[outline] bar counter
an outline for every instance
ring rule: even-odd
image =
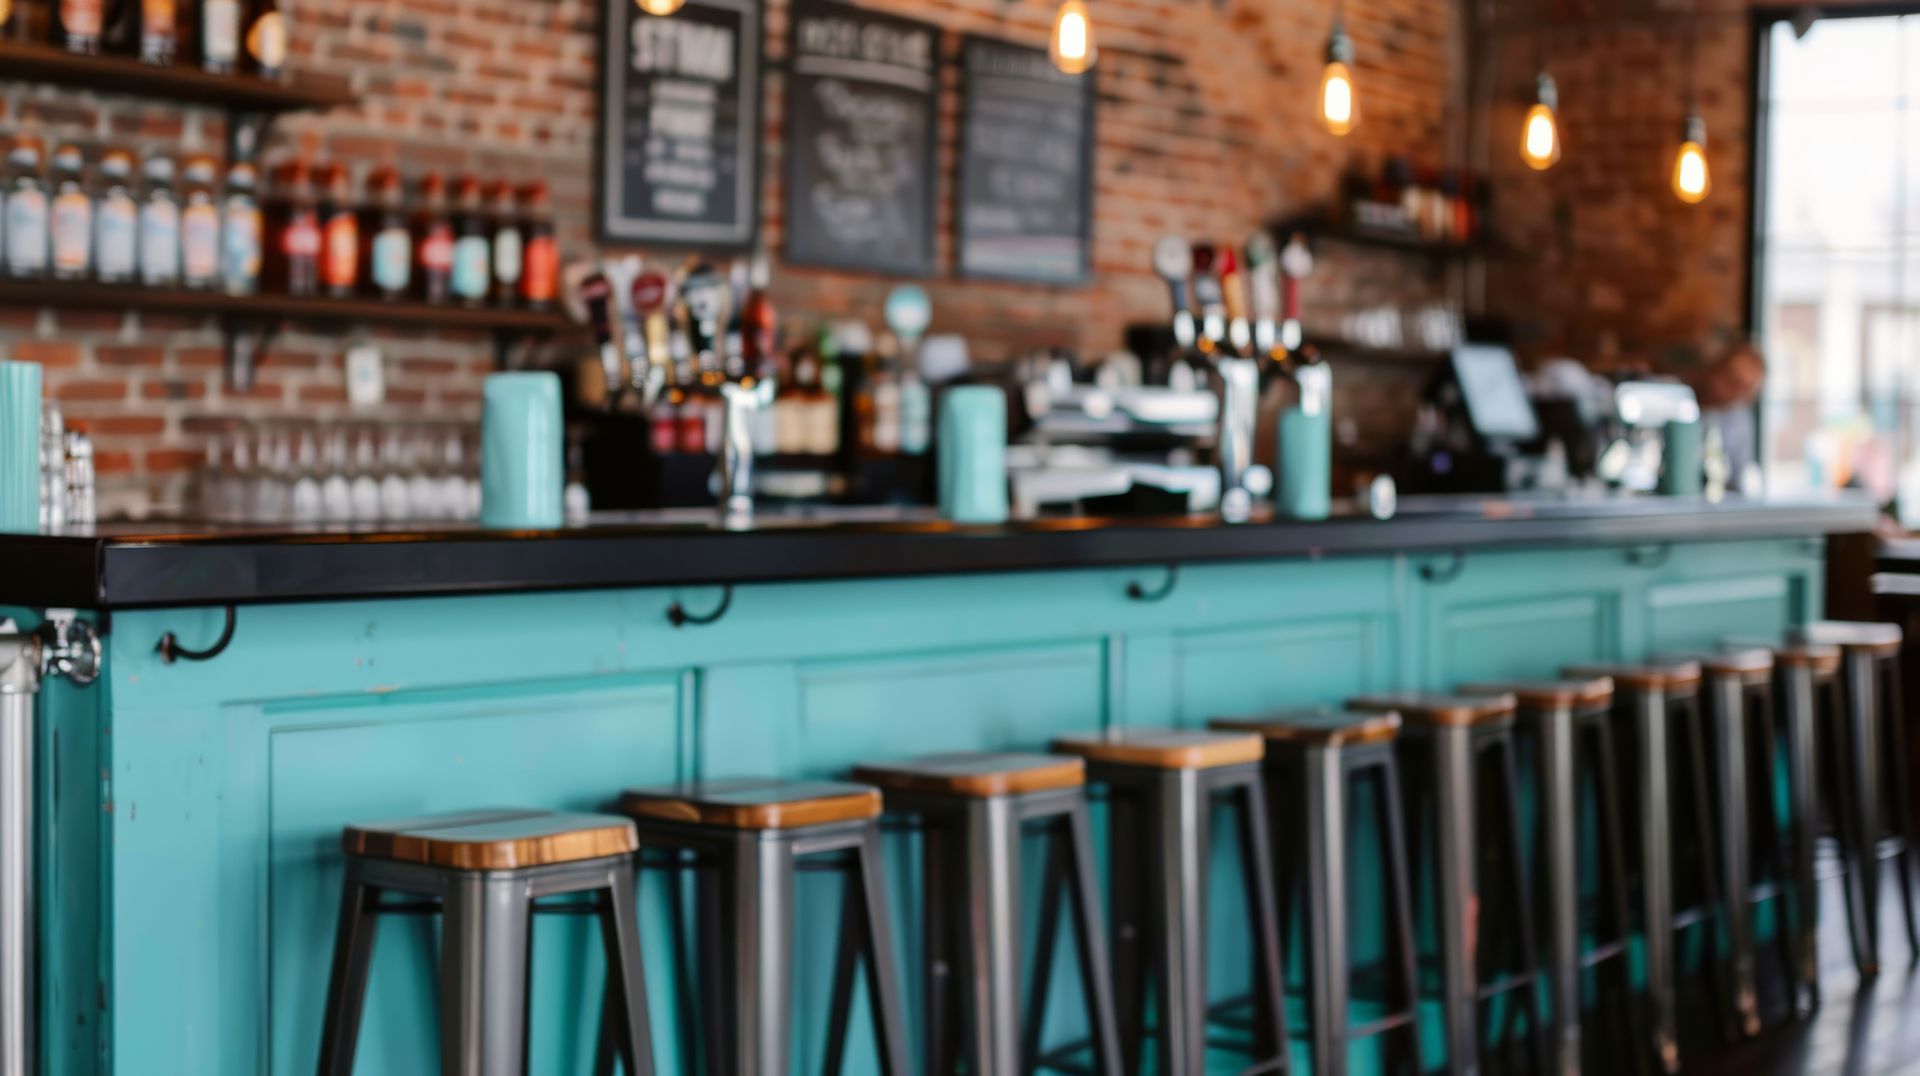
[[[1708,646],[1729,635],[1767,639],[1822,613],[1825,536],[1870,530],[1874,512],[1864,501],[1647,501],[1409,501],[1397,519],[1227,525],[1208,519],[1042,521],[976,529],[893,515],[780,520],[732,533],[690,516],[637,517],[552,533],[494,534],[468,530],[313,533],[113,527],[89,536],[0,537],[0,610],[31,628],[50,607],[73,607],[102,634],[104,671],[92,687],[48,678],[39,701],[37,785],[43,1072],[249,1076],[313,1072],[341,885],[343,825],[483,806],[602,810],[626,787],[697,777],[842,775],[852,764],[944,750],[1036,750],[1060,733],[1128,726],[1179,725],[1373,694],[1551,674],[1561,667]],[[433,921],[413,917],[382,925],[358,1074],[437,1072]],[[600,1008],[601,952],[590,923],[566,915],[538,922],[530,1072],[587,1072]],[[805,878],[801,886],[795,1051],[807,1069],[822,1055],[833,940],[832,877]],[[688,1072],[666,878],[643,871],[639,902],[661,1072]],[[887,838],[900,937],[917,938],[913,835]],[[1243,959],[1219,959],[1209,974],[1228,992],[1244,979]],[[876,1072],[862,1032],[848,1072]]]

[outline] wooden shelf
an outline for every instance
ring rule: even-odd
[[[289,321],[335,325],[367,324],[532,335],[554,335],[573,331],[577,326],[559,308],[544,311],[436,305],[417,302],[389,302],[371,298],[340,299],[263,294],[239,297],[214,290],[158,289],[129,285],[0,278],[0,306],[129,311],[223,318],[230,321],[271,322]]]
[[[247,74],[213,75],[182,62],[167,66],[150,65],[125,55],[85,55],[66,52],[49,44],[0,40],[0,81],[22,81],[177,102],[214,106],[237,112],[268,113],[328,109],[354,103],[356,99],[346,83],[309,78],[286,81],[268,81]]]
[[[1450,358],[1450,352],[1417,347],[1386,348],[1356,343],[1339,337],[1307,335],[1304,343],[1313,347],[1330,359],[1346,359],[1367,362],[1416,365],[1442,362]]]
[[[1495,258],[1509,255],[1505,247],[1484,238],[1467,243],[1431,240],[1415,234],[1395,230],[1368,228],[1334,220],[1326,214],[1319,213],[1278,221],[1271,228],[1277,242],[1283,245],[1293,233],[1300,233],[1309,237],[1421,255],[1438,259]]]

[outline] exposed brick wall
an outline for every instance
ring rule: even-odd
[[[1752,8],[1769,5],[1742,0],[1697,0],[1686,0],[1572,0],[1556,4],[1500,0],[1494,22],[1508,27],[1486,39],[1495,97],[1488,111],[1496,227],[1531,257],[1491,268],[1487,277],[1487,309],[1512,321],[1531,355],[1570,355],[1596,365],[1643,366],[1676,371],[1716,358],[1745,334],[1750,190]],[[1564,158],[1545,174],[1531,172],[1517,155],[1521,118],[1530,101],[1537,46],[1560,87]],[[1670,171],[1684,116],[1690,52],[1698,111],[1707,125],[1712,193],[1701,205],[1684,205],[1670,191]],[[1548,29],[1536,47],[1532,35],[1512,29],[1540,18]],[[1690,50],[1689,25],[1698,33]]]
[[[1330,198],[1351,152],[1373,161],[1390,151],[1437,163],[1447,149],[1450,0],[1346,0],[1346,18],[1359,50],[1363,124],[1349,140],[1332,139],[1313,124],[1312,108],[1332,5],[1325,0],[1098,0],[1092,5],[1101,47],[1094,284],[1071,290],[951,280],[952,187],[959,102],[954,68],[943,98],[939,279],[931,281],[936,331],[965,332],[988,362],[1035,344],[1063,344],[1097,355],[1118,346],[1123,325],[1164,315],[1165,291],[1147,270],[1150,244],[1165,232],[1239,242],[1272,218]],[[295,151],[368,165],[391,160],[408,173],[431,168],[545,178],[552,184],[565,253],[588,254],[597,9],[589,0],[301,0],[289,5],[297,70],[346,79],[364,96],[359,107],[284,120],[265,153],[269,160]],[[0,354],[46,363],[50,390],[72,417],[97,436],[105,511],[136,514],[177,508],[207,432],[239,419],[361,417],[347,410],[340,357],[350,339],[290,330],[276,337],[255,389],[238,398],[222,385],[218,336],[210,323],[170,318],[0,310]],[[223,140],[218,114],[0,82],[0,136],[30,126],[51,141],[184,153],[218,151]],[[389,359],[388,402],[377,418],[472,418],[491,355],[486,340],[429,334],[383,337]],[[1326,256],[1305,297],[1320,310],[1384,295],[1405,303],[1441,291],[1440,279],[1392,254]],[[876,317],[882,295],[896,280],[775,265],[775,298],[788,324],[803,328],[825,314]],[[1053,6],[1041,0],[865,0],[948,27],[1045,44]],[[784,0],[769,0],[764,239],[775,252],[781,244]],[[1356,413],[1372,422],[1403,408],[1413,377],[1394,372],[1348,378],[1364,394]]]

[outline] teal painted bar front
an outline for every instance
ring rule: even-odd
[[[1769,637],[1821,610],[1821,543],[1799,538],[1670,545],[1249,562],[1183,568],[1164,602],[1130,600],[1129,583],[1157,589],[1165,569],[1154,567],[746,586],[718,624],[672,628],[664,613],[676,599],[697,613],[720,599],[715,587],[241,607],[232,648],[208,663],[162,664],[153,647],[165,631],[196,647],[219,634],[220,609],[115,612],[107,628],[107,674],[92,689],[53,684],[42,708],[43,1020],[51,1074],[254,1076],[312,1072],[338,896],[340,827],[351,821],[477,806],[601,807],[624,786],[697,775],[833,775],[855,761],[953,749],[1041,748],[1054,733],[1107,726],[1203,723],[1208,717],[1335,701],[1358,692],[1445,687],[1470,678],[1551,674],[1560,664],[1707,645],[1726,635]],[[383,925],[359,1073],[408,1076],[435,1070],[432,921],[405,917]],[[586,1072],[597,1009],[600,957],[582,919],[559,916],[537,928],[533,1072]],[[661,1071],[680,1072],[664,881],[652,876],[641,887]],[[801,1066],[818,1069],[832,930],[801,931]],[[917,960],[911,848],[898,838],[891,870],[905,960]],[[803,888],[803,915],[829,925],[830,878]],[[875,1071],[863,1042],[851,1071]]]

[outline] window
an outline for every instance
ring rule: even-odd
[[[1769,487],[1777,491],[1850,485],[1866,487],[1883,501],[1908,488],[1906,512],[1920,510],[1920,14],[1822,18],[1798,35],[1789,21],[1763,27],[1764,73],[1756,117],[1763,130],[1755,236],[1757,326],[1771,369],[1762,403]]]

